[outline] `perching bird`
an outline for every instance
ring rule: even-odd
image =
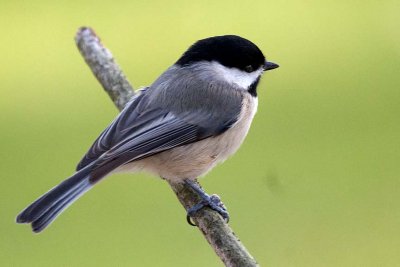
[[[34,232],[40,232],[45,228],[68,206],[102,179],[111,173],[123,171],[135,172],[142,171],[153,173],[165,179],[180,182],[185,182],[196,190],[203,199],[202,204],[207,203],[226,219],[228,215],[225,209],[218,205],[193,182],[196,178],[204,175],[218,163],[223,161],[237,150],[246,136],[257,109],[257,86],[264,71],[278,68],[277,64],[267,61],[259,48],[250,41],[238,36],[226,35],[199,40],[194,44],[150,86],[138,92],[130,101],[116,118],[100,135],[79,163],[74,174],[42,196],[20,213],[17,218],[17,223],[30,223]],[[197,205],[188,211],[188,215],[192,214],[202,207]]]

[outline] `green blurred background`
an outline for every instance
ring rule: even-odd
[[[197,230],[187,225],[184,211],[165,182],[146,175],[117,175],[102,182],[69,209],[48,229],[40,235],[33,235],[27,226],[15,225],[14,219],[18,212],[37,197],[72,173],[77,162],[94,139],[118,112],[84,63],[75,46],[73,38],[78,27],[85,25],[93,27],[113,53],[135,87],[148,85],[178,57],[195,40],[214,35],[237,34],[252,40],[261,48],[270,60],[280,64],[282,68],[265,74],[259,87],[259,110],[245,143],[235,156],[209,174],[202,182],[207,191],[219,193],[231,212],[231,226],[262,266],[400,266],[400,72],[400,1],[395,1],[239,1],[0,1],[0,111],[1,139],[0,266],[221,266],[220,261]]]

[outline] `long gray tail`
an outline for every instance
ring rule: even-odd
[[[16,221],[18,223],[30,223],[32,227],[33,232],[39,233],[44,229],[63,211],[77,199],[92,187],[92,185],[89,180],[90,174],[90,166],[87,166],[49,191],[39,198],[25,209],[17,216]]]

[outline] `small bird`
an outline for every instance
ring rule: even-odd
[[[135,95],[115,119],[99,136],[78,164],[75,173],[43,195],[21,212],[16,219],[17,223],[30,223],[34,232],[41,232],[65,209],[102,179],[112,173],[147,171],[170,181],[186,183],[198,192],[203,201],[188,210],[188,216],[192,215],[206,204],[217,211],[227,220],[229,215],[218,199],[205,193],[196,183],[195,179],[206,174],[211,169],[237,151],[246,136],[257,109],[257,86],[263,72],[277,68],[277,64],[267,61],[259,48],[247,39],[232,34],[207,38],[196,42],[170,67],[149,86],[139,91]]]

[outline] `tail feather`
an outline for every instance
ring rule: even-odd
[[[39,198],[19,214],[16,219],[17,223],[31,223],[34,232],[39,232],[46,228],[57,216],[77,199],[92,187],[92,185],[89,180],[90,176],[90,166],[89,166],[81,170],[52,189]]]
[[[77,199],[87,191],[90,189],[91,185],[90,184],[86,184],[84,185],[73,192],[67,195],[56,203],[38,218],[34,220],[31,224],[32,224],[32,230],[37,233],[40,232],[48,226],[51,222],[55,220],[58,215],[59,215]]]

